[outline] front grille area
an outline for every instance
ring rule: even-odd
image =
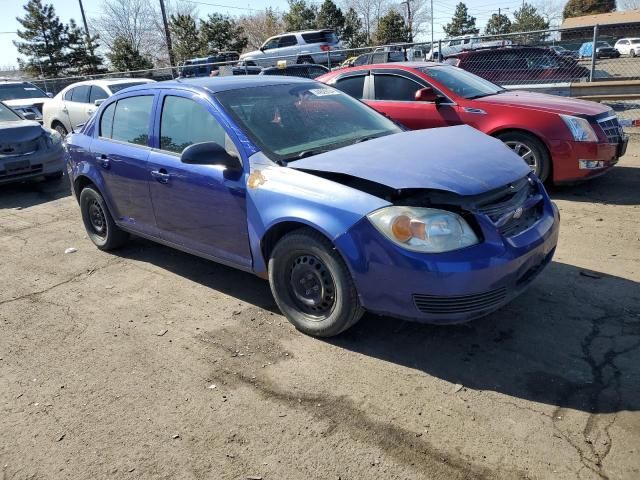
[[[492,195],[490,199],[484,202],[480,201],[477,205],[477,212],[486,215],[496,226],[500,233],[508,237],[515,236],[530,227],[540,219],[543,213],[543,198],[535,181],[528,177],[524,178],[510,185],[504,187],[503,192],[497,196]]]
[[[495,307],[505,300],[506,296],[506,288],[501,288],[478,294],[451,296],[440,296],[416,294],[413,295],[414,304],[419,311],[426,314],[455,314],[479,312],[485,310]]]
[[[616,116],[598,120],[598,123],[607,137],[609,143],[617,144],[621,142],[623,137],[623,132],[622,128],[619,123]]]
[[[30,176],[31,175],[37,174],[43,171],[43,166],[41,163],[36,165],[32,165],[27,168],[20,170],[0,170],[0,180],[5,180],[15,178],[19,178],[26,175]]]
[[[17,143],[6,143],[0,144],[0,156],[8,156],[28,154],[36,151],[39,149],[41,138],[39,137],[29,141]]]

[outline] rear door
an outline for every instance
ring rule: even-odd
[[[369,70],[360,70],[351,72],[340,75],[331,82],[329,84],[349,95],[359,100],[363,99],[365,95],[366,81],[369,75]]]
[[[377,110],[412,130],[419,129],[441,127],[461,124],[455,104],[451,103],[445,96],[441,95],[442,100],[440,104],[418,101],[414,100],[416,91],[429,86],[428,82],[406,71],[389,69],[372,70],[373,88],[365,102]]]
[[[183,150],[190,145],[203,142],[215,142],[226,148],[229,153],[240,158],[237,147],[223,126],[224,121],[214,107],[207,101],[192,93],[175,91],[170,93],[163,93],[158,102],[158,111],[154,139],[156,143],[149,159],[148,173],[152,178],[150,189],[157,224],[163,238],[181,248],[248,268],[251,264],[245,203],[246,199],[246,188],[244,178],[227,178],[223,169],[217,166],[185,164],[181,162],[180,156]]]
[[[81,85],[74,88],[70,97],[70,99],[65,101],[66,106],[71,123],[72,130],[77,130],[78,125],[84,124],[90,116],[86,113],[89,105],[89,100],[91,85]]]
[[[97,120],[96,137],[91,144],[91,153],[104,182],[104,193],[112,208],[112,213],[116,220],[131,229],[146,235],[158,236],[149,190],[149,176],[148,159],[150,151],[149,142],[151,131],[151,120],[155,96],[153,92],[137,91],[113,101],[101,111],[100,116]]]

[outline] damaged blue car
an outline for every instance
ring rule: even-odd
[[[67,169],[89,238],[102,250],[119,247],[133,234],[268,278],[277,305],[294,326],[307,334],[326,337],[336,335],[355,324],[365,311],[429,323],[457,323],[483,316],[502,306],[524,290],[552,259],[558,238],[559,214],[543,187],[524,162],[498,140],[465,126],[409,132],[342,92],[310,80],[285,77],[221,77],[165,82],[128,88],[107,99],[80,132],[66,137]]]

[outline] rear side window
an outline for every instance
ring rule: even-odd
[[[312,32],[300,34],[307,44],[320,43],[337,43],[338,41],[336,34],[332,31],[321,31],[317,32]]]
[[[104,89],[98,86],[92,86],[91,88],[89,102],[93,104],[96,100],[102,100],[108,98],[108,95]]]
[[[160,127],[160,149],[180,154],[186,147],[196,143],[207,142],[215,142],[225,148],[225,132],[223,128],[213,116],[203,105],[188,98],[172,96],[166,96],[163,103]]]
[[[280,37],[278,47],[285,47],[297,45],[297,41],[295,36],[291,35],[285,35],[287,36]]]
[[[153,102],[153,96],[149,95],[142,96],[130,97],[119,100],[116,105],[113,121],[112,133],[111,137],[112,139],[139,145],[148,146],[149,121]]]
[[[100,131],[99,135],[102,137],[111,138],[113,122],[113,119],[116,103],[115,101],[108,106],[104,109],[100,121]]]
[[[353,97],[357,99],[363,99],[363,92],[366,75],[360,75],[358,76],[352,76],[339,79],[336,81],[335,88],[336,88]]]
[[[64,94],[64,97],[63,97],[65,101],[71,101],[73,94],[73,90],[74,92],[75,88],[73,88],[69,90]]]
[[[72,94],[71,101],[76,102],[85,103],[89,103],[89,99],[90,85],[83,85],[77,87],[72,90]]]
[[[395,75],[381,75],[377,74],[375,77],[375,100],[382,100],[407,101],[415,101],[415,92],[423,87],[421,85],[414,81],[407,78]]]

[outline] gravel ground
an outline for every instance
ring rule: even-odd
[[[607,175],[589,183],[551,191],[562,213],[561,240],[553,263],[524,295],[490,317],[461,326],[435,327],[368,315],[352,330],[328,342],[298,334],[277,311],[266,281],[139,239],[113,254],[97,251],[85,236],[76,202],[69,196],[66,181],[0,187],[0,460],[1,479],[360,479],[640,479],[640,137],[634,136],[626,157]]]

